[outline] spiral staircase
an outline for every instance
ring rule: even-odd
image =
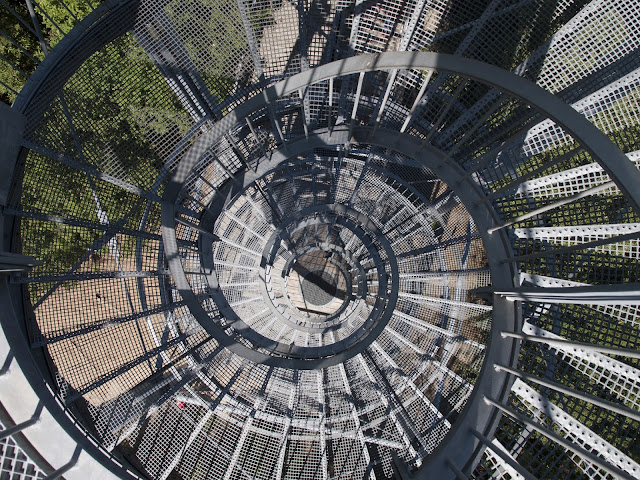
[[[99,4],[0,0],[1,22],[0,135],[1,296],[0,377],[0,478],[206,480],[211,479],[640,479],[640,217],[640,0],[380,0],[333,1],[109,0]]]

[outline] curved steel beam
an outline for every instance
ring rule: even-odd
[[[530,81],[500,68],[478,61],[459,56],[430,52],[390,52],[374,55],[360,55],[340,60],[300,73],[267,88],[263,92],[240,105],[226,116],[209,132],[199,137],[192,148],[183,158],[165,194],[165,199],[169,200],[176,194],[175,190],[185,180],[189,170],[184,168],[195,164],[201,153],[214,143],[235,124],[253,112],[269,105],[282,97],[319,82],[341,76],[363,72],[399,69],[433,69],[473,79],[509,93],[545,114],[583,144],[627,197],[631,199],[636,211],[640,211],[640,191],[633,186],[640,184],[640,173],[606,135],[568,104]]]
[[[498,215],[485,207],[482,201],[483,193],[477,184],[465,176],[465,171],[443,153],[409,134],[372,127],[355,127],[351,130],[346,126],[327,131],[309,132],[309,136],[287,144],[274,152],[257,173],[248,171],[247,175],[259,176],[295,155],[320,147],[330,145],[344,145],[348,140],[353,144],[374,145],[391,149],[413,159],[431,170],[440,178],[451,186],[469,212],[480,231],[489,260],[494,286],[503,285],[505,290],[513,287],[517,272],[513,266],[503,261],[510,256],[510,244],[504,232],[487,233],[489,228],[499,223]],[[513,341],[506,346],[500,334],[505,325],[511,325],[507,329],[517,328],[518,305],[497,295],[494,301],[493,327],[487,347],[485,361],[474,390],[450,432],[416,474],[418,478],[448,478],[452,473],[446,461],[448,452],[453,451],[459,452],[460,466],[468,472],[476,465],[484,447],[478,439],[468,433],[471,428],[491,437],[495,431],[501,413],[482,399],[490,394],[506,401],[512,380],[504,371],[494,371],[493,364],[502,362],[506,365],[515,366],[520,342]],[[175,212],[173,205],[168,199],[163,203],[162,220],[168,260],[174,274],[174,279],[185,300],[193,295],[186,279],[180,272],[181,267],[173,225]],[[177,178],[188,178],[190,161],[196,163],[199,155],[195,150],[192,155],[187,154],[178,168]],[[192,147],[202,152],[206,150],[205,144]],[[314,368],[324,368],[323,362],[319,362]],[[290,368],[302,368],[297,366],[289,360]],[[251,352],[252,357],[258,359],[258,352]],[[180,191],[176,187],[175,196]]]

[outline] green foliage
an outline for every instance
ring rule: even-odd
[[[97,215],[94,202],[84,173],[32,152],[27,159],[22,201],[24,205],[28,205],[30,210],[41,211],[53,211],[68,217],[90,219],[97,222]],[[46,267],[37,267],[37,270],[55,271],[70,269],[86,252],[88,247],[100,236],[100,232],[82,228],[65,226],[59,223],[27,219],[23,219],[21,226],[22,234],[23,252],[36,258],[48,260]],[[38,178],[48,178],[47,182],[38,181]]]
[[[20,70],[24,75],[28,76],[33,73],[37,65],[36,61],[42,60],[43,56],[37,37],[11,15],[4,11],[0,18],[0,28],[13,42],[3,36],[0,39],[0,83],[0,100],[8,104],[12,103],[16,96],[13,91],[20,91],[27,79],[17,71]],[[7,0],[9,7],[30,25],[30,19],[28,10],[24,1],[20,0]],[[15,43],[27,52],[25,53],[15,45]]]
[[[166,151],[194,125],[192,119],[153,63],[131,35],[127,34],[109,44],[86,60],[70,79],[48,109],[32,140],[68,158],[146,190],[151,188],[166,158]],[[104,220],[98,217],[99,207],[105,212],[111,224],[129,214],[128,228],[137,229],[143,212],[138,196],[96,178],[90,179],[86,173],[31,151],[25,167],[21,204],[23,209],[98,224]],[[246,53],[247,47],[243,28],[236,8],[221,0],[213,0],[197,6],[204,14],[195,18],[183,12],[190,11],[177,1],[166,8],[178,30],[211,32],[210,42],[194,36],[185,39],[185,47],[192,57],[211,92],[220,99],[226,98],[234,87],[235,60]],[[69,271],[81,258],[89,256],[92,267],[99,267],[101,257],[109,258],[108,247],[94,244],[104,234],[103,229],[73,227],[57,222],[23,219],[23,253],[48,261],[36,271],[51,273]],[[25,73],[24,77],[6,62],[0,62],[0,79],[10,87],[0,87],[1,99],[8,103],[15,99],[15,91],[19,91],[44,55],[38,37],[11,15],[0,17],[0,26],[25,52],[6,39],[0,39],[0,54]],[[66,7],[58,0],[37,1],[36,11],[45,41],[53,48],[73,26],[89,12],[90,6],[83,0],[66,0]],[[31,25],[31,18],[23,0],[7,0],[27,25]],[[130,255],[133,251],[136,239],[118,236],[118,245],[121,255]]]
[[[178,31],[191,31],[206,32],[204,40],[201,36],[193,35],[183,38],[184,46],[191,59],[197,63],[198,71],[212,94],[219,100],[227,98],[231,93],[234,86],[238,59],[243,57],[246,53],[248,48],[239,13],[235,5],[223,0],[210,0],[206,1],[198,0],[181,0],[168,7],[167,13],[173,24]],[[196,16],[192,15],[195,10],[203,14]]]
[[[91,10],[88,4],[83,0],[65,0],[64,4],[56,0],[38,0],[36,10],[40,20],[43,33],[50,47],[54,47],[71,29],[77,23],[88,14]]]
[[[85,158],[97,168],[122,178],[143,188],[149,188],[155,179],[163,160],[157,153],[157,147],[183,135],[191,125],[192,121],[153,64],[144,54],[129,34],[116,40],[87,60],[81,67],[65,89],[65,98],[72,113],[80,113],[73,116],[75,129],[80,140]]]
[[[53,101],[36,132],[36,141],[77,162],[83,163],[146,190],[150,189],[164,161],[162,152],[185,134],[193,122],[156,68],[130,35],[124,35],[94,54],[83,64],[65,86],[62,94]],[[31,152],[28,158],[23,181],[22,208],[99,224],[97,197],[111,224],[129,213],[128,227],[136,230],[143,215],[138,196],[96,178],[90,180],[86,173],[44,156]],[[102,257],[108,257],[108,250],[104,245],[90,251],[95,241],[103,235],[103,230],[65,226],[60,223],[26,220],[23,224],[23,253],[46,260],[45,265],[38,269],[50,273],[70,270],[83,256],[89,254],[92,267],[98,268]],[[120,254],[126,256],[133,252],[135,238],[119,236],[118,243]]]
[[[36,30],[26,4],[23,0],[7,0],[7,5],[25,22],[22,23],[3,8],[0,18],[0,28],[11,40],[0,36],[0,99],[6,103],[12,103],[17,95],[13,92],[19,92],[27,79],[33,72],[44,56],[41,44],[36,34]],[[90,6],[83,0],[67,0],[64,5],[59,0],[40,0],[33,3],[34,9],[43,38],[49,47],[54,47],[73,26],[90,12]]]

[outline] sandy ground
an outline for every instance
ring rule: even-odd
[[[72,389],[79,390],[109,375],[123,366],[143,356],[156,346],[152,332],[160,339],[164,325],[164,313],[157,314],[117,324],[108,323],[143,311],[137,280],[133,278],[122,279],[104,278],[79,282],[71,286],[57,288],[35,311],[37,324],[40,329],[40,336],[50,338],[72,333],[80,329],[102,324],[100,329],[54,342],[48,346],[48,351],[57,367],[59,374]],[[93,405],[97,406],[123,393],[149,376],[154,369],[156,359],[152,358],[149,362],[142,363],[129,369],[86,394],[85,398]],[[147,297],[147,310],[160,306],[157,276],[143,280]],[[98,271],[115,271],[117,267],[111,258],[99,264]],[[134,257],[122,260],[122,270],[136,270]],[[36,334],[34,340],[40,340]],[[91,268],[95,273],[95,265]],[[148,265],[149,270],[155,269]]]

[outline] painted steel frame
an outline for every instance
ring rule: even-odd
[[[640,184],[640,174],[606,136],[568,105],[534,84],[514,74],[480,62],[450,55],[420,52],[395,52],[352,57],[306,71],[265,89],[263,93],[243,103],[214,126],[210,132],[201,136],[183,158],[167,188],[163,202],[163,234],[172,272],[181,291],[187,286],[186,278],[179,278],[181,268],[177,255],[175,232],[171,227],[175,217],[174,202],[184,181],[200,159],[200,155],[216,142],[241,119],[273,102],[278,98],[318,82],[345,75],[370,71],[417,68],[444,71],[479,81],[511,94],[548,116],[583,144],[637,209],[640,204],[640,191],[634,191],[633,184]],[[350,127],[346,129],[309,133],[303,142],[295,142],[300,152],[310,150],[313,146],[358,143],[380,146],[393,149],[425,164],[450,185],[468,208],[480,230],[487,251],[494,287],[513,285],[517,278],[516,271],[505,266],[510,250],[505,234],[496,228],[502,224],[493,211],[478,208],[484,195],[466,173],[445,154],[409,135],[367,127]],[[499,348],[498,329],[510,323],[515,331],[519,323],[519,305],[497,294],[494,299],[493,325],[484,365],[474,392],[461,417],[450,433],[415,476],[424,479],[426,475],[446,478],[451,476],[450,459],[446,451],[456,451],[458,455],[455,463],[469,474],[484,447],[470,431],[479,431],[491,438],[501,414],[494,406],[486,403],[483,398],[506,399],[513,378],[494,369],[493,365],[505,361],[508,366],[517,362],[518,341],[511,342],[511,349]],[[290,143],[284,146],[289,157],[293,156]]]
[[[255,97],[260,102],[268,103],[284,92],[293,91],[321,80],[344,74],[380,69],[433,68],[458,74],[479,80],[519,97],[545,113],[582,142],[612,178],[637,210],[640,203],[640,190],[633,188],[640,183],[640,173],[625,161],[624,156],[599,130],[571,108],[549,93],[523,79],[494,67],[464,58],[432,53],[398,52],[371,56],[354,57],[302,73],[264,91],[262,96]],[[34,97],[44,92],[40,108],[44,108],[55,93],[75,71],[73,67],[81,64],[108,38],[115,38],[124,32],[113,30],[108,21],[108,14],[115,10],[133,5],[137,2],[107,0],[75,28],[43,62],[24,88],[13,107],[19,111],[28,111]],[[28,349],[16,356],[20,367],[39,397],[45,398],[51,395],[32,359]],[[489,254],[509,251],[508,244],[483,230],[482,234]],[[517,310],[513,304],[496,297],[494,318],[515,317]],[[512,285],[513,271],[493,264],[494,281],[507,288]],[[464,418],[475,414],[491,416],[495,421],[484,422],[488,431],[496,427],[497,412],[470,406],[466,410]],[[76,425],[62,420],[65,415],[61,407],[48,402],[48,407],[67,432],[78,431]],[[495,218],[486,211],[476,211],[471,213],[478,225],[496,225]],[[449,447],[455,444],[460,432],[464,430],[464,435],[469,436],[465,428],[454,425],[454,429],[439,450],[440,454],[447,443]],[[482,390],[495,390],[505,395],[505,379],[492,376],[499,384],[488,386]],[[455,165],[447,165],[446,154],[437,157],[442,163],[437,170],[455,170]],[[448,472],[446,476],[450,476],[451,468],[430,458],[427,466],[437,462],[436,469]],[[11,338],[11,349],[21,350],[24,345],[21,339]],[[2,324],[6,327],[24,316],[16,312],[16,318],[5,319]],[[394,131],[395,140],[388,139],[393,143],[404,141],[410,146],[412,139],[398,137]],[[230,125],[238,119],[230,115],[221,122]],[[466,182],[450,184],[463,193]],[[250,110],[251,99],[235,111]],[[517,353],[517,344],[513,343],[511,361]],[[488,382],[484,374],[476,390]],[[422,149],[414,145],[413,151],[422,156]],[[463,468],[468,471],[472,465],[472,457]],[[6,293],[9,287],[3,282],[0,288]],[[457,440],[468,451],[469,443]],[[92,454],[100,456],[105,454],[94,449]],[[354,137],[364,137],[354,129]],[[474,188],[472,197],[481,194]],[[84,436],[80,443],[90,444]],[[437,471],[429,469],[430,475],[435,475]],[[110,464],[107,457],[100,462]],[[169,248],[174,250],[178,246],[173,244]],[[490,361],[487,357],[484,371]],[[470,442],[477,447],[479,442]],[[180,180],[180,173],[174,180]],[[85,42],[88,38],[94,42]]]

